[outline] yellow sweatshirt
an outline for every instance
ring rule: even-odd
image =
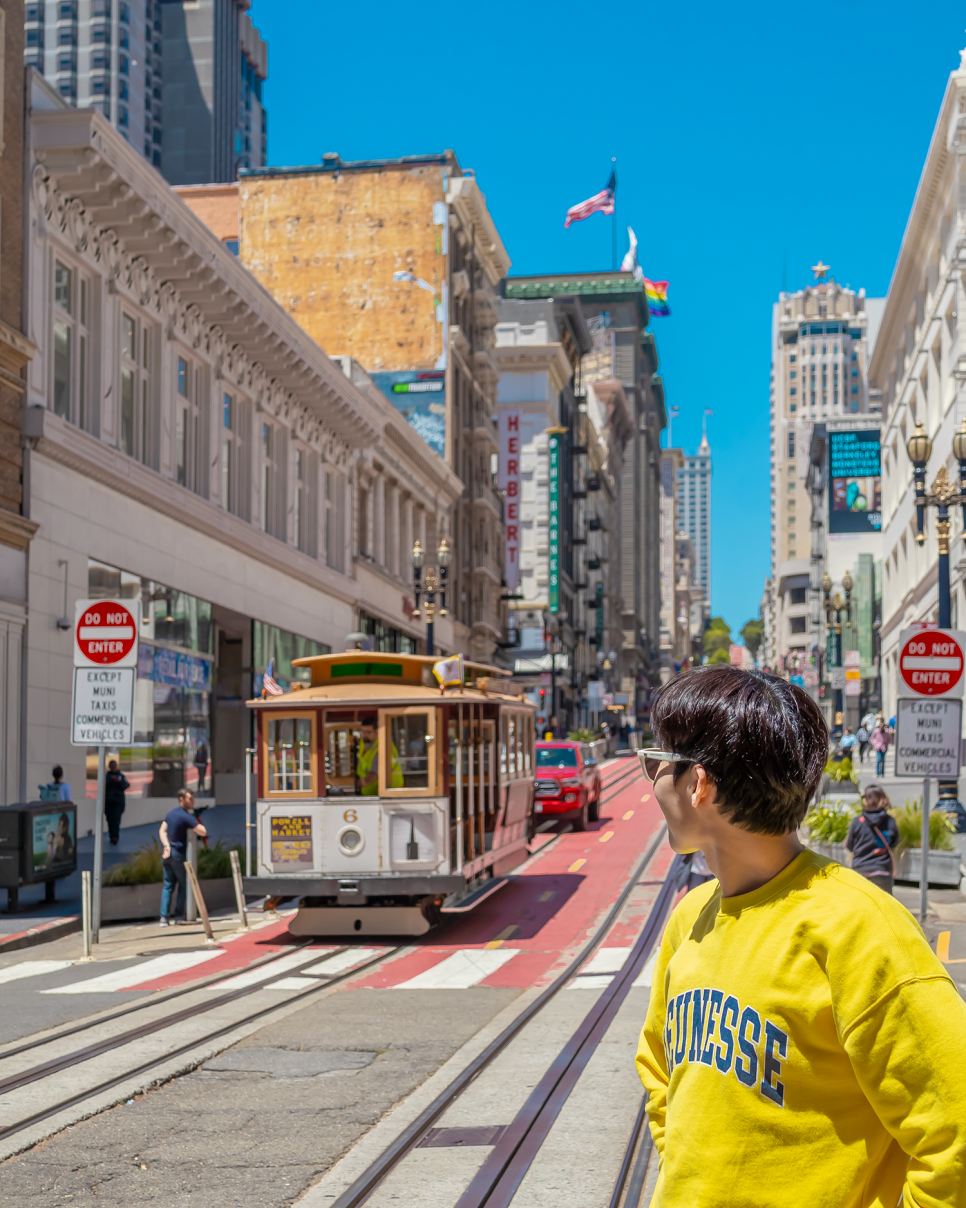
[[[766,886],[737,898],[723,899],[715,880],[686,895],[669,920],[653,976],[650,1004],[637,1059],[661,1170],[651,1208],[873,1208],[966,1206],[966,1006],[911,914],[888,894],[850,870],[806,850]]]

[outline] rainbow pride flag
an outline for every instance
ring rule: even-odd
[[[645,277],[642,277],[649,310],[652,315],[661,316],[670,316],[671,312],[667,302],[668,282],[664,281],[653,282]]]

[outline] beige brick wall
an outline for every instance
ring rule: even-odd
[[[433,204],[442,200],[443,165],[242,178],[239,188],[241,257],[246,266],[330,355],[352,355],[369,371],[432,369],[442,351],[442,325],[436,322],[433,295],[411,283],[393,283],[393,272],[407,269],[441,290],[446,263],[441,251],[442,228],[433,224]]]

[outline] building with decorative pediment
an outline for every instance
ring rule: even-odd
[[[303,674],[290,663],[299,655],[342,649],[348,632],[367,628],[381,649],[416,650],[422,628],[413,621],[409,570],[392,557],[400,544],[445,529],[462,484],[350,358],[332,359],[98,112],[66,108],[40,77],[31,71],[27,310],[24,329],[37,350],[27,373],[23,437],[29,451],[29,514],[38,526],[29,558],[26,688],[28,786],[48,780],[52,761],[62,763],[81,808],[82,833],[94,818],[85,752],[69,745],[74,600],[95,596],[140,598],[144,615],[135,709],[136,747],[118,754],[129,781],[127,825],[162,817],[182,783],[227,803],[244,799],[243,753],[251,738],[244,700],[259,690],[269,658],[282,685]],[[394,502],[398,533],[359,528],[359,482]],[[437,627],[440,646],[453,650],[453,626],[443,618]]]

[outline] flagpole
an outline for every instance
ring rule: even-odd
[[[612,220],[612,271],[616,272],[617,268],[617,229],[616,206],[616,188],[615,186]],[[612,173],[616,171],[616,157],[612,157],[612,165],[615,165],[612,169]]]

